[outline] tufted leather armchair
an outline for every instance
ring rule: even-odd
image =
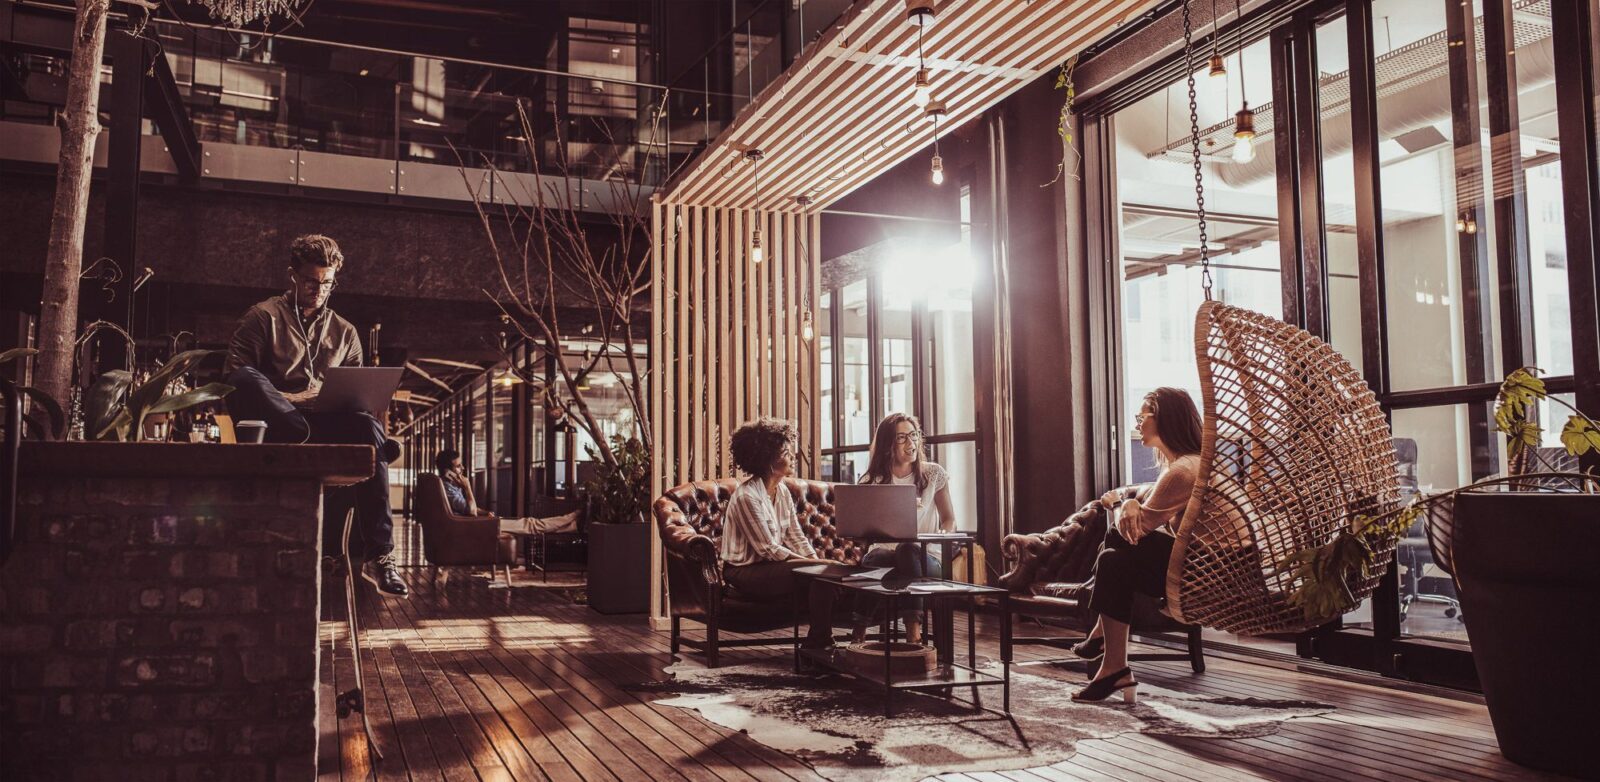
[[[734,478],[686,483],[669,489],[651,507],[666,553],[672,653],[678,653],[681,644],[706,652],[708,668],[718,666],[718,646],[788,645],[789,637],[722,640],[719,633],[725,630],[742,634],[765,633],[793,625],[793,605],[753,600],[738,594],[724,582],[719,554],[723,513],[739,481]],[[819,557],[856,565],[865,550],[850,540],[836,536],[833,524],[833,500],[829,484],[787,477],[784,482],[796,505],[798,520]],[[681,638],[680,625],[683,618],[706,625],[705,641]]]
[[[1009,603],[1013,619],[1024,616],[1056,619],[1085,635],[1092,627],[1096,618],[1088,606],[1092,588],[1088,583],[1107,529],[1107,515],[1098,502],[1090,502],[1058,526],[1041,533],[1007,535],[1000,545],[1008,569],[996,584],[1011,591]],[[1131,628],[1137,633],[1182,633],[1187,639],[1187,653],[1130,653],[1129,660],[1188,660],[1196,674],[1205,671],[1200,627],[1180,624],[1162,612],[1166,599],[1136,594]],[[1067,648],[1083,639],[1083,635],[1072,637],[1026,636],[1014,633],[1013,644],[1033,644]]]

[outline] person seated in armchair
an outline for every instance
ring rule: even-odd
[[[782,480],[791,474],[798,432],[791,421],[765,417],[742,425],[731,437],[730,448],[734,464],[749,476],[732,493],[724,513],[720,554],[725,582],[736,591],[751,598],[763,600],[793,599],[797,581],[792,572],[797,568],[830,562],[819,558],[799,524],[794,499]],[[803,647],[820,649],[832,646],[832,618],[835,588],[819,579],[809,581],[810,628]]]
[[[379,456],[372,475],[357,485],[330,490],[324,497],[323,552],[328,559],[342,553],[344,524],[348,510],[355,508],[356,518],[350,537],[350,556],[365,560],[360,574],[386,594],[406,598],[409,589],[398,573],[391,553],[393,548],[388,463],[399,456],[399,445],[386,436],[384,425],[370,412],[317,411],[317,399],[327,368],[363,365],[363,352],[356,328],[327,305],[345,258],[336,242],[327,236],[307,235],[295,239],[290,246],[287,292],[254,305],[243,315],[232,337],[225,365],[227,383],[236,389],[224,400],[234,420],[261,420],[267,423],[266,442],[373,445]]]
[[[945,469],[937,463],[923,460],[923,436],[916,416],[897,412],[886,416],[876,428],[871,445],[868,467],[859,482],[863,484],[890,484],[915,485],[917,492],[917,526],[919,534],[955,530],[956,516],[948,487],[949,477]],[[937,554],[938,548],[929,549],[924,558],[923,548],[916,543],[873,544],[861,561],[861,565],[873,568],[892,567],[891,577],[913,579],[926,577],[942,578],[944,570]],[[902,615],[906,629],[906,640],[911,643],[921,643],[921,601],[912,601]],[[865,633],[865,617],[857,617],[856,641],[863,640]]]
[[[435,466],[442,483],[448,504],[452,513],[459,516],[493,516],[488,510],[479,507],[476,503],[470,479],[466,477],[460,453],[452,449],[443,449],[436,455]]]
[[[460,453],[453,449],[444,449],[437,454],[435,461],[436,471],[441,480],[451,513],[460,516],[496,517],[494,513],[477,505],[471,480],[466,475]],[[543,518],[531,517],[523,521],[528,532],[557,533],[576,530],[578,513],[572,512],[563,515]],[[501,532],[503,538],[511,537],[509,532]]]
[[[1201,417],[1192,399],[1184,389],[1161,387],[1146,395],[1135,423],[1142,443],[1155,450],[1161,470],[1155,483],[1110,490],[1098,500],[1104,511],[1113,514],[1091,578],[1093,584],[1089,606],[1100,617],[1086,639],[1072,650],[1085,659],[1103,658],[1091,683],[1073,695],[1075,701],[1101,701],[1120,691],[1131,703],[1137,684],[1128,665],[1129,630],[1135,593],[1163,596],[1170,555],[1175,543],[1174,531],[1188,502],[1200,467]]]

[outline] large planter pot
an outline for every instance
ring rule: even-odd
[[[1600,647],[1600,622],[1595,621],[1596,598],[1600,596],[1600,496],[1530,492],[1483,492],[1461,494],[1456,502],[1452,550],[1455,573],[1476,667],[1501,751],[1509,759],[1527,767],[1592,778],[1597,770],[1593,744],[1600,735],[1600,677],[1594,670],[1594,655]]]
[[[23,444],[14,550],[0,573],[0,779],[172,779],[209,774],[228,779],[311,779],[317,775],[321,497],[325,486],[353,483],[373,472],[373,449],[366,446],[215,445],[68,442]]]
[[[642,613],[649,609],[649,558],[650,532],[649,525],[641,523],[591,523],[586,526],[589,546],[587,588],[588,604],[596,611],[607,614]]]

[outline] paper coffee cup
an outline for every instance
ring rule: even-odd
[[[241,443],[263,443],[267,427],[266,422],[259,420],[243,420],[235,423],[236,440]]]

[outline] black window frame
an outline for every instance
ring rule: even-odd
[[[1342,15],[1346,19],[1350,69],[1363,372],[1386,412],[1467,403],[1474,417],[1484,417],[1498,390],[1488,327],[1487,262],[1496,260],[1501,283],[1499,348],[1504,368],[1532,364],[1532,304],[1529,291],[1526,204],[1520,189],[1496,176],[1495,191],[1460,209],[1496,215],[1495,247],[1483,233],[1462,238],[1463,285],[1475,288],[1477,330],[1468,336],[1478,358],[1465,385],[1396,392],[1391,384],[1385,314],[1381,191],[1372,31],[1372,0],[1288,0],[1255,9],[1219,32],[1231,49],[1268,39],[1272,48],[1274,101],[1281,108],[1273,147],[1279,163],[1279,216],[1285,319],[1325,339],[1329,332],[1321,150],[1317,119],[1316,27]],[[1595,52],[1590,0],[1551,0],[1556,60],[1570,65],[1557,70],[1556,88],[1571,311],[1573,374],[1547,378],[1550,393],[1573,393],[1580,409],[1600,410],[1600,305],[1597,300],[1596,250],[1600,245],[1600,173],[1596,169]],[[1412,680],[1478,689],[1469,646],[1400,634],[1399,575],[1391,566],[1373,597],[1373,628],[1345,628],[1339,620],[1297,636],[1299,655]],[[1117,83],[1078,106],[1085,165],[1083,204],[1091,266],[1113,270],[1120,259],[1114,113],[1184,77],[1186,66],[1181,52]],[[1511,140],[1517,135],[1516,78],[1507,52],[1513,0],[1483,0],[1485,60],[1483,89],[1476,88],[1473,46],[1474,8],[1457,0],[1422,0],[1446,5],[1451,36],[1466,43],[1452,47],[1451,76],[1456,135],[1476,147],[1481,124]],[[1122,419],[1121,273],[1111,272],[1098,281],[1102,292],[1095,315],[1104,335],[1093,358],[1102,379],[1094,389],[1098,443],[1111,447],[1109,486],[1123,477],[1114,424]],[[1494,171],[1516,173],[1522,164],[1515,144],[1496,143],[1490,147]],[[1498,470],[1494,447],[1473,443],[1475,477]],[[1487,121],[1478,115],[1478,96],[1488,96]],[[1210,38],[1196,37],[1196,52],[1210,48]],[[1590,455],[1583,466],[1600,465],[1600,457]]]

